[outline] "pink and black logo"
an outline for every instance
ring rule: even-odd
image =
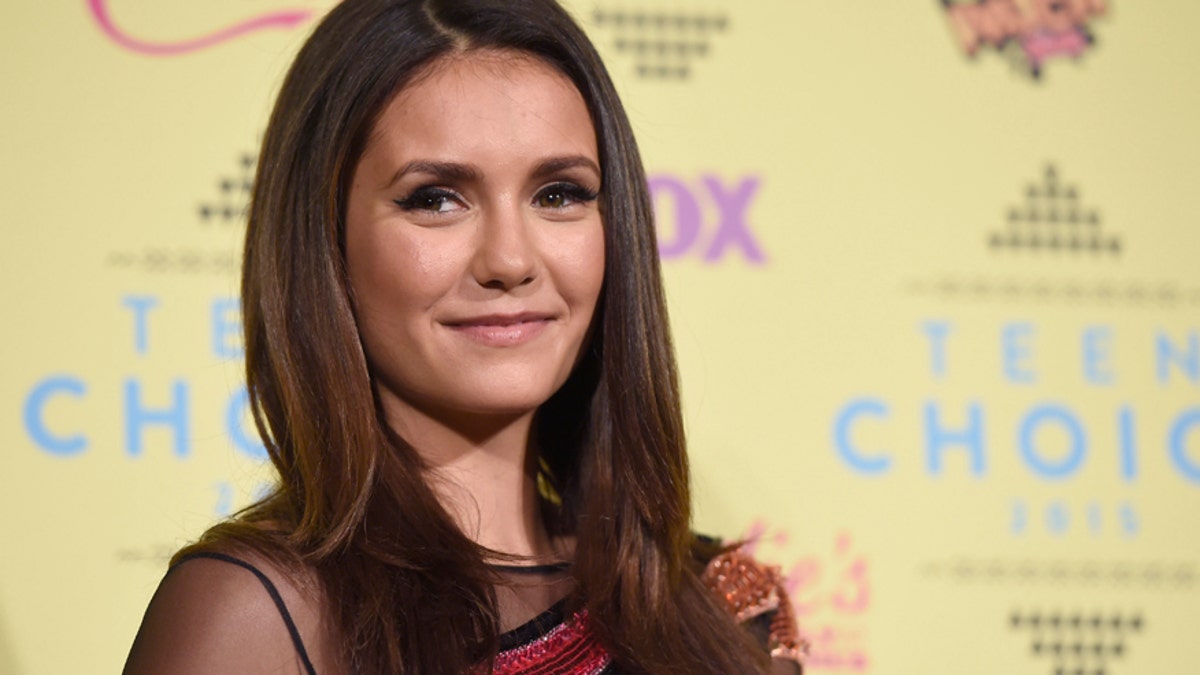
[[[1062,57],[1079,58],[1095,45],[1095,39],[1088,23],[1093,18],[1104,15],[1107,10],[1107,0],[940,0],[954,32],[963,50],[973,58],[983,47],[990,47],[1010,58],[1014,65],[1036,78],[1040,77],[1046,61]]]

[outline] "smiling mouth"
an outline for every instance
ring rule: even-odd
[[[555,319],[552,315],[537,313],[522,313],[510,315],[489,315],[445,322],[445,326],[454,332],[475,342],[486,346],[505,347],[517,346],[532,341]]]

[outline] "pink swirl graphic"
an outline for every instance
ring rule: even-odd
[[[87,0],[91,15],[103,33],[118,45],[131,51],[150,56],[175,56],[208,48],[260,30],[275,28],[280,29],[293,29],[311,18],[314,12],[308,9],[284,10],[263,14],[195,38],[173,42],[155,42],[138,39],[121,30],[113,21],[107,6],[108,0]]]

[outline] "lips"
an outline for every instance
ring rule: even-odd
[[[446,321],[442,324],[459,335],[486,346],[505,347],[517,346],[534,340],[556,318],[552,314],[536,312],[523,312],[512,314],[490,314]]]

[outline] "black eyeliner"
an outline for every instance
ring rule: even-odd
[[[599,192],[585,187],[576,183],[564,181],[548,185],[538,192],[539,195],[556,191],[564,194],[574,201],[583,203],[595,201],[599,197]]]
[[[458,200],[458,195],[451,191],[443,188],[424,186],[414,190],[405,198],[393,200],[399,207],[406,211],[423,210],[438,210],[425,207],[433,202],[451,200]]]

